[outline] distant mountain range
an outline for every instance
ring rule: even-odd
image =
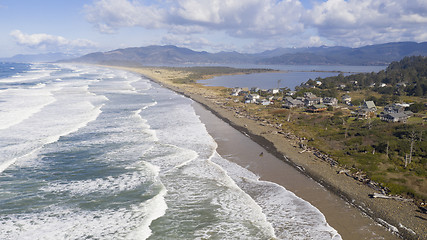
[[[164,46],[154,46],[142,47],[119,49],[107,52],[99,52],[88,54],[72,61],[78,62],[121,65],[171,65],[194,64],[252,64],[275,65],[387,65],[393,61],[397,61],[406,56],[427,56],[427,42],[420,43],[410,42],[398,42],[367,46],[358,48],[340,47],[325,47],[299,48],[279,48],[272,50],[254,54],[244,54],[236,52],[229,52],[209,53],[204,51],[200,52],[186,48],[182,48],[170,45]]]
[[[390,43],[366,46],[358,48],[338,47],[322,47],[301,49],[296,49],[280,55],[262,59],[256,62],[258,63],[269,64],[304,65],[375,65],[387,65],[392,62],[400,60],[407,56],[427,56],[427,42],[420,43],[410,42],[399,42],[395,43]]]
[[[1,63],[2,62],[9,62],[22,63],[43,62],[55,62],[60,60],[73,59],[79,57],[79,55],[73,55],[61,53],[47,53],[45,54],[30,54],[26,55],[22,54],[16,55],[12,57],[8,58],[0,58]]]
[[[171,45],[161,46],[153,45],[153,46],[118,49],[112,51],[91,53],[80,57],[71,59],[69,55],[62,57],[58,54],[37,55],[37,59],[44,59],[44,61],[55,61],[61,59],[65,61],[100,64],[123,65],[131,66],[152,65],[175,65],[216,64],[249,64],[272,65],[387,65],[393,61],[397,61],[407,56],[427,56],[427,42],[420,43],[412,42],[398,42],[394,43],[390,43],[366,46],[358,48],[340,47],[328,47],[324,46],[320,47],[302,48],[279,48],[254,54],[246,54],[235,52],[225,52],[211,53],[203,51],[194,51],[190,49],[178,47]],[[22,62],[33,62],[36,56],[26,55],[17,55],[13,59]]]
[[[185,64],[215,64],[217,63],[222,64],[255,63],[257,59],[254,54],[243,54],[235,52],[229,52],[209,53],[204,51],[200,52],[191,50],[192,49],[178,47],[170,45],[164,46],[153,46],[119,49],[107,52],[99,52],[88,54],[73,60],[74,61],[79,62],[103,64],[126,65],[158,65],[164,64],[168,65]]]

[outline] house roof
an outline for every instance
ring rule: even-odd
[[[408,117],[405,113],[399,112],[401,113],[390,113],[385,116],[389,116],[396,119],[404,118]]]
[[[376,107],[373,101],[365,101],[365,105],[368,109],[375,108],[376,108]]]
[[[322,99],[326,102],[328,102],[337,101],[337,99],[332,97],[326,97]]]
[[[323,104],[315,104],[310,107],[317,109],[326,108],[327,108],[327,106]]]
[[[301,101],[297,99],[294,99],[290,97],[287,97],[285,98],[287,102],[295,105],[302,105],[305,104]]]

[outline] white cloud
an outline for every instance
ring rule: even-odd
[[[101,32],[108,33],[113,33],[116,29],[121,27],[138,26],[149,28],[159,28],[164,25],[165,15],[164,10],[156,6],[142,5],[138,1],[118,0],[96,0],[93,5],[85,5],[86,19],[97,27]]]
[[[319,36],[311,36],[308,40],[305,45],[311,47],[316,47],[320,46],[325,45],[325,42],[323,41],[322,40]]]
[[[177,46],[191,48],[195,50],[202,49],[209,47],[213,44],[206,39],[207,38],[192,36],[194,35],[180,35],[168,34],[162,38],[161,43],[167,45],[175,45]]]
[[[169,29],[176,33],[179,31],[197,33],[205,32],[211,30],[220,30],[228,32],[230,35],[244,37],[263,37],[273,35],[287,35],[302,31],[303,26],[299,21],[303,8],[298,0],[288,0],[284,1],[268,0],[248,0],[244,1],[238,0],[189,0],[167,1],[157,1],[158,4],[144,4],[139,1],[117,0],[97,0],[91,5],[86,5],[85,8],[87,20],[92,23],[102,32],[114,32],[117,28],[138,26],[146,28],[158,28]]]
[[[308,10],[305,20],[307,25],[317,28],[318,32],[322,37],[327,38],[340,45],[358,46],[362,45],[387,42],[406,41],[413,41],[419,38],[419,30],[427,32],[427,5],[425,0],[403,0],[399,1],[387,0],[328,0],[326,2],[315,4],[312,10]]]
[[[89,40],[83,39],[69,40],[61,36],[56,36],[42,33],[36,34],[26,34],[18,30],[13,30],[10,34],[15,40],[17,44],[31,48],[35,49],[50,50],[66,50],[84,48],[89,48],[97,46],[95,43]]]
[[[427,23],[427,0],[313,0],[311,9],[305,9],[299,0],[150,0],[93,0],[92,4],[84,6],[87,20],[103,33],[113,33],[121,28],[130,27],[141,27],[145,29],[160,29],[168,32],[168,36],[160,37],[159,41],[171,43],[183,41],[180,45],[194,43],[194,47],[209,44],[217,47],[223,45],[231,46],[226,41],[231,38],[244,40],[240,46],[251,44],[262,47],[261,43],[267,46],[317,46],[325,43],[355,47],[368,44],[402,41],[426,41]],[[211,37],[218,33],[229,36],[226,40]],[[202,34],[207,42],[199,41]],[[249,39],[252,43],[245,41]],[[231,44],[236,45],[236,41]]]

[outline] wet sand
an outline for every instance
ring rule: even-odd
[[[295,193],[297,196],[309,202],[324,214],[329,224],[339,232],[343,239],[355,240],[366,239],[401,239],[365,215],[342,199],[330,192],[312,179],[299,172],[288,164],[274,156],[261,146],[217,117],[198,103],[194,103],[195,111],[200,117],[201,121],[205,124],[208,131],[218,144],[217,152],[223,157],[244,167],[260,176],[260,179],[276,183]],[[259,156],[262,151],[264,156]]]

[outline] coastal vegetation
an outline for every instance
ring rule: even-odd
[[[320,80],[323,84],[317,87],[321,90],[331,90],[339,88],[345,91],[371,90],[373,92],[380,94],[381,99],[376,99],[378,103],[385,103],[391,100],[398,100],[400,96],[419,96],[417,97],[427,96],[427,62],[426,57],[420,56],[404,57],[401,61],[392,62],[386,69],[376,73],[363,73],[346,76],[339,74],[338,76],[321,79],[315,79]],[[306,83],[308,85],[314,85],[315,80],[311,80]]]
[[[184,77],[173,79],[173,83],[194,83],[198,80],[210,78],[217,75],[247,74],[277,71],[272,69],[257,69],[259,68],[246,69],[226,67],[221,66],[215,67],[207,66],[209,67],[170,67],[165,69],[173,71],[179,71],[188,72],[188,74]]]

